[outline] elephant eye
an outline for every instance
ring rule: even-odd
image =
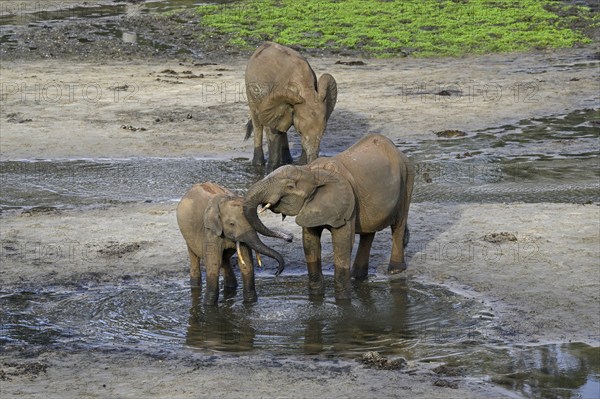
[[[288,183],[287,185],[287,189],[292,190],[295,188],[295,185],[291,183]]]

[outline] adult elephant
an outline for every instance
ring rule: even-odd
[[[345,151],[331,158],[320,158],[306,166],[283,166],[253,185],[246,194],[244,201],[244,214],[251,225],[261,234],[273,234],[260,220],[256,211],[259,204],[273,212],[296,217],[296,223],[303,227],[303,243],[309,277],[310,292],[323,292],[323,282],[320,239],[323,229],[331,230],[334,256],[334,275],[336,298],[347,299],[350,295],[350,262],[355,233],[360,235],[360,242],[351,273],[357,279],[363,279],[367,277],[369,254],[375,233],[391,225],[392,235],[392,251],[388,269],[391,274],[405,270],[404,247],[408,240],[407,219],[414,181],[414,170],[406,156],[386,137],[374,134],[366,136]]]
[[[276,274],[281,273],[285,265],[283,257],[277,252],[264,244],[243,215],[243,199],[230,191],[214,183],[209,182],[194,185],[181,200],[176,211],[177,222],[187,245],[190,262],[190,283],[193,288],[202,286],[200,263],[203,259],[206,270],[206,289],[204,303],[216,305],[219,293],[219,271],[223,270],[225,288],[234,289],[237,285],[236,278],[231,266],[230,259],[237,249],[239,265],[243,281],[244,301],[253,303],[257,298],[255,287],[252,250],[275,259],[280,263]],[[291,241],[292,235],[277,231],[270,231],[269,235]]]
[[[283,164],[292,162],[287,135],[287,131],[293,124],[300,137],[303,150],[300,163],[313,162],[319,155],[321,140],[325,132],[327,122],[335,106],[337,98],[337,87],[335,79],[329,74],[324,74],[317,80],[316,75],[305,58],[293,49],[271,42],[266,42],[258,48],[249,60],[245,73],[246,91],[251,117],[247,125],[246,140],[254,132],[254,146],[253,165],[264,165],[264,154],[262,144],[263,128],[267,130],[269,157],[267,167],[270,171]]]

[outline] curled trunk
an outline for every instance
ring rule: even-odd
[[[246,244],[256,252],[272,258],[276,260],[280,264],[275,274],[278,275],[284,270],[285,266],[285,262],[283,256],[279,253],[271,248],[267,246],[259,239],[258,235],[254,232],[248,232],[240,237],[240,241]]]
[[[269,186],[269,180],[265,179],[258,182],[253,185],[246,194],[244,200],[243,211],[246,218],[252,227],[260,234],[271,237],[282,238],[288,240],[289,237],[283,237],[281,232],[271,230],[263,224],[258,215],[257,210],[258,206],[265,203],[267,190]]]

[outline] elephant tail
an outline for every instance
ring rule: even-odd
[[[248,140],[251,136],[253,131],[253,124],[251,119],[249,119],[246,125],[246,134],[244,140]]]
[[[403,238],[403,247],[406,248],[409,242],[410,238],[410,232],[408,226],[409,225],[406,225],[405,232]]]

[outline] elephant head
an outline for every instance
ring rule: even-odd
[[[297,83],[291,83],[278,89],[277,86],[266,98],[261,108],[260,119],[261,123],[282,132],[286,132],[293,123],[301,139],[302,148],[306,151],[307,163],[314,161],[319,155],[321,140],[325,132],[328,120],[334,109],[337,99],[337,83],[331,74],[322,74],[317,82],[313,72],[314,81],[306,88]]]
[[[224,195],[220,195],[211,199],[204,214],[204,228],[211,233],[206,235],[213,238],[215,243],[223,237],[237,244],[238,256],[240,256],[239,243],[244,243],[257,252],[275,259],[279,264],[276,275],[280,274],[286,265],[281,254],[264,244],[258,236],[256,231],[250,224],[243,214],[243,202],[241,198]],[[278,231],[274,231],[269,235],[289,241],[292,241],[292,236],[288,234]],[[211,241],[206,244],[211,245]],[[244,260],[240,257],[240,262]]]
[[[355,197],[352,187],[346,178],[334,170],[302,166],[287,165],[279,168],[250,188],[244,199],[244,215],[255,230],[264,235],[273,236],[277,234],[268,229],[258,218],[257,210],[258,204],[270,209],[276,213],[280,213],[286,216],[296,216],[296,223],[303,227],[328,226],[335,228],[342,226],[353,217],[355,210]]]

